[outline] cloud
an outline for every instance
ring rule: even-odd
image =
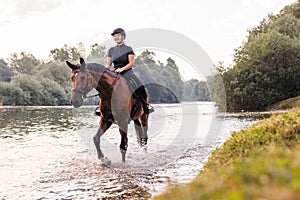
[[[2,7],[0,17],[0,22],[17,20],[26,18],[32,15],[32,14],[49,12],[50,11],[55,9],[60,6],[63,2],[63,0],[53,0],[49,1],[43,0],[0,0],[1,5]]]

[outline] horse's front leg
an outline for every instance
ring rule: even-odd
[[[140,146],[141,144],[141,140],[143,135],[143,131],[142,126],[139,119],[135,119],[137,120],[134,120],[134,126],[137,138],[137,141]]]
[[[119,131],[121,135],[120,152],[121,150],[122,157],[122,161],[125,162],[125,157],[128,145],[128,141],[127,134],[128,127],[127,120],[126,122],[120,125],[119,123]]]
[[[98,158],[99,159],[105,163],[103,164],[109,165],[110,163],[110,161],[109,160],[104,158],[104,155],[102,151],[101,152],[100,144],[100,140],[101,136],[105,133],[107,129],[111,126],[112,122],[109,122],[105,121],[101,118],[99,126],[99,128],[96,134],[93,138],[95,146],[97,150]]]

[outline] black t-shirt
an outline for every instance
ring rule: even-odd
[[[134,52],[132,48],[131,47],[124,44],[123,45],[117,46],[115,46],[109,49],[108,53],[108,57],[111,57],[112,59],[113,65],[114,63],[114,68],[121,68],[125,66],[129,63],[128,55],[134,55]]]

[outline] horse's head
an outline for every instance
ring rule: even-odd
[[[68,61],[66,61],[67,65],[72,69],[72,74],[71,78],[72,82],[72,87],[73,87],[72,91],[71,100],[70,98],[71,104],[75,107],[79,107],[82,105],[83,101],[83,97],[87,95],[87,93],[91,91],[93,88],[93,78],[90,73],[83,58],[80,58],[80,64],[73,64]]]

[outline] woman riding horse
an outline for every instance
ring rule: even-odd
[[[127,131],[128,129],[128,122],[132,119],[134,123],[135,130],[137,134],[137,138],[140,145],[143,146],[147,144],[148,119],[149,111],[148,104],[149,99],[147,95],[145,87],[135,75],[132,70],[134,62],[134,53],[131,47],[124,45],[125,34],[124,30],[119,28],[115,30],[112,34],[117,45],[109,50],[107,67],[110,67],[113,63],[115,68],[115,72],[110,71],[109,69],[100,64],[94,63],[87,63],[80,57],[80,64],[75,65],[67,61],[67,65],[72,69],[72,75],[71,79],[73,88],[71,98],[71,104],[75,107],[80,107],[83,102],[83,97],[94,88],[98,91],[101,100],[99,105],[101,118],[99,124],[99,128],[96,134],[93,138],[97,151],[99,159],[106,165],[110,165],[110,160],[106,157],[104,155],[100,147],[100,138],[113,123],[118,124],[121,137],[120,149],[122,154],[122,161],[125,161],[125,157],[128,145]]]
[[[71,75],[72,85],[71,104],[75,107],[80,107],[83,103],[83,98],[94,88],[98,91],[101,100],[99,105],[101,118],[100,117],[99,128],[96,134],[93,138],[98,154],[98,158],[106,165],[110,165],[110,160],[106,157],[104,155],[100,147],[100,138],[110,127],[114,123],[118,125],[121,136],[121,141],[120,148],[122,155],[122,161],[125,161],[125,157],[128,145],[127,131],[128,129],[128,121],[133,120],[135,129],[137,135],[138,143],[142,146],[146,145],[148,137],[147,133],[148,129],[148,115],[143,110],[141,101],[137,102],[136,98],[133,95],[124,77],[118,73],[111,71],[100,64],[96,63],[85,63],[84,59],[80,58],[80,64],[73,64],[67,61],[67,65],[72,69],[72,77]],[[138,103],[138,108],[131,117],[131,115],[133,108]]]
[[[126,79],[129,86],[135,97],[142,102],[143,108],[145,114],[148,114],[154,111],[152,107],[151,107],[150,111],[149,109],[147,101],[146,103],[147,95],[145,87],[134,73],[132,69],[132,68],[134,64],[134,57],[135,55],[133,49],[129,46],[125,45],[124,41],[126,37],[126,34],[123,28],[117,28],[111,34],[113,37],[116,44],[117,45],[111,48],[110,48],[108,52],[107,63],[106,68],[110,68],[112,64],[113,63],[115,70],[115,72],[121,73],[125,79]]]

